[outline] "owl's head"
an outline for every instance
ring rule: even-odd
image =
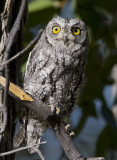
[[[80,48],[88,39],[88,34],[87,29],[85,25],[85,23],[80,20],[76,19],[67,19],[59,17],[56,18],[53,18],[48,24],[45,30],[46,37],[49,43],[53,46],[57,46],[61,48],[65,47],[70,48],[74,46],[75,45],[79,45]]]

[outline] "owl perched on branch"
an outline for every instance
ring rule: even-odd
[[[53,111],[59,109],[60,111],[59,116],[63,119],[68,116],[72,112],[74,105],[76,99],[79,95],[83,86],[84,80],[84,73],[87,56],[88,50],[88,32],[84,22],[77,19],[66,19],[59,17],[52,19],[48,24],[41,36],[41,37],[29,56],[26,66],[24,82],[24,88],[26,92],[30,94],[37,99],[42,101],[50,106]],[[21,117],[21,123],[19,131],[16,136],[15,146],[19,146],[23,141],[24,138],[27,145],[34,144],[38,143],[41,136],[46,127],[45,123],[40,121],[39,116],[38,118],[33,111],[25,111]]]

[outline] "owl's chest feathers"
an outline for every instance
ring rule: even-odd
[[[26,79],[25,84],[25,88],[29,93],[34,95],[36,98],[45,99],[48,101],[48,99],[51,95],[57,102],[57,98],[62,103],[63,99],[66,104],[65,99],[67,100],[67,99],[71,100],[72,96],[76,93],[77,88],[80,86],[84,69],[83,64],[84,66],[83,54],[79,54],[78,50],[73,51],[75,52],[71,52],[68,50],[58,50],[60,51],[54,50],[50,50],[49,48],[45,48],[46,52],[40,51],[39,53],[35,54],[36,58],[34,58],[35,62],[32,65],[28,81]]]
[[[46,54],[43,58],[43,53],[39,55],[40,63],[38,64],[39,66],[39,70],[37,65],[36,74],[39,72],[40,77],[42,77],[42,79],[46,79],[48,82],[49,83],[57,82],[60,78],[64,78],[65,76],[67,77],[66,81],[71,75],[74,71],[77,76],[79,73],[78,71],[80,67],[81,63],[82,54],[80,54],[79,55],[78,50],[74,50],[74,52],[72,52],[69,50],[62,49],[58,50],[54,49],[53,51],[49,50],[49,48],[48,47]]]
[[[65,99],[65,96],[67,96],[71,93],[69,92],[75,92],[77,87],[78,87],[77,84],[79,84],[80,86],[81,77],[83,74],[83,69],[81,68],[84,68],[81,62],[82,61],[82,57],[80,55],[76,58],[73,58],[71,54],[66,53],[65,49],[61,54],[59,51],[59,53],[55,51],[54,53],[50,55],[49,59],[46,65],[42,70],[41,72],[44,73],[44,78],[43,76],[44,81],[41,83],[45,84],[44,83],[48,84],[48,86],[52,86],[50,88],[50,92],[51,96],[57,97],[55,96],[57,95],[60,97],[57,99]]]
[[[72,51],[68,49],[61,49],[59,50],[54,50],[53,55],[52,53],[51,57],[55,63],[57,65],[61,68],[64,68],[65,67],[66,69],[67,65],[69,69],[70,66],[73,67],[75,63],[76,66],[78,63],[79,55],[74,56]],[[79,53],[77,51],[74,51],[74,53],[76,52]]]

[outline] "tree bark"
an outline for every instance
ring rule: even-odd
[[[17,16],[18,14],[21,3],[21,0],[1,0],[0,5],[0,63],[2,63],[4,56],[4,51],[7,43],[6,40]],[[18,105],[16,101],[13,98],[9,97],[8,102],[8,108],[7,113],[8,111],[8,117],[7,126],[4,133],[1,135],[0,136],[0,152],[4,152],[12,149],[13,136],[14,134],[15,128],[15,124],[14,122],[16,114],[15,113],[17,108],[16,105]],[[23,43],[24,27],[27,17],[27,8],[25,8],[25,12],[24,12],[20,26],[20,28],[16,36],[10,51],[10,56],[9,58],[16,54],[19,51],[23,48]],[[9,65],[9,69],[10,71],[9,73],[10,81],[14,82],[16,84],[20,85],[21,74],[20,70],[21,58],[20,59],[18,58],[19,59],[15,61]],[[14,159],[14,155],[10,155],[5,157],[0,158],[0,160],[7,160]],[[0,104],[4,103],[3,102],[3,93],[0,89]],[[0,128],[2,127],[2,123],[3,117],[2,113],[0,113]],[[4,72],[3,70],[0,74],[2,74],[4,77]],[[2,106],[1,104],[0,106]]]

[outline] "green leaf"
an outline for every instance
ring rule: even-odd
[[[53,5],[53,1],[51,0],[34,0],[30,2],[29,5],[29,13],[31,13],[37,11],[42,10],[46,8],[52,7]]]

